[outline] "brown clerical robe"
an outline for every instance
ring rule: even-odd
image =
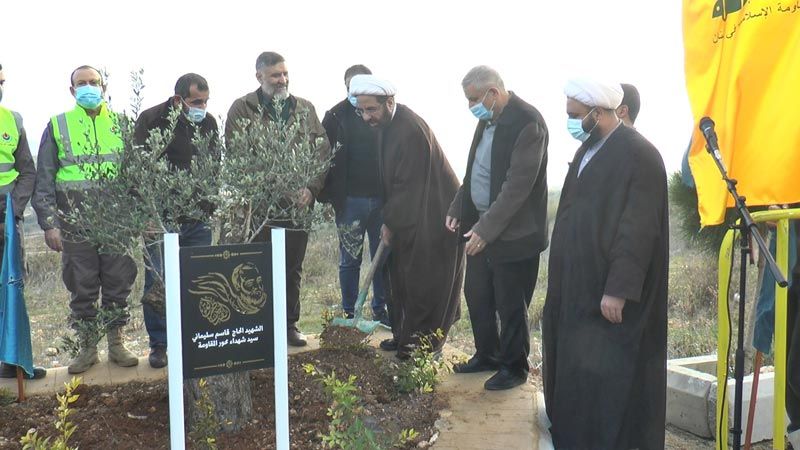
[[[633,129],[619,125],[578,176],[578,168],[587,149],[585,144],[578,150],[565,180],[551,240],[548,288],[543,315],[544,367],[544,385],[547,413],[552,423],[551,434],[556,448],[606,450],[659,450],[664,448],[666,389],[668,235],[667,181],[663,162],[655,147]],[[611,323],[601,315],[601,301],[604,294],[626,299],[620,324]]]
[[[459,187],[459,183],[431,129],[419,116],[403,105],[398,104],[392,121],[381,131],[380,162],[384,193],[383,219],[387,228],[392,231],[391,254],[388,262],[391,290],[392,330],[399,347],[399,354],[408,353],[408,346],[416,343],[420,334],[426,335],[441,329],[446,335],[452,324],[460,317],[460,292],[464,271],[464,246],[456,233],[449,232],[444,225],[447,210]],[[435,350],[440,350],[443,340],[434,340]]]

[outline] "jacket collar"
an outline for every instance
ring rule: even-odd
[[[513,91],[509,91],[510,96],[508,102],[495,123],[495,125],[508,125],[514,122],[514,121],[519,115],[520,110],[519,105],[519,99]]]

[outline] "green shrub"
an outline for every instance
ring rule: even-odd
[[[418,433],[412,429],[404,430],[395,438],[384,436],[371,429],[366,425],[361,417],[364,412],[361,399],[357,396],[356,376],[351,375],[344,381],[337,378],[334,370],[328,374],[318,370],[313,364],[306,364],[302,367],[309,375],[316,376],[322,384],[327,395],[331,397],[332,402],[328,409],[327,414],[331,419],[328,430],[328,434],[322,436],[322,440],[325,447],[346,450],[379,450],[399,446],[411,441],[417,437]]]
[[[73,411],[70,409],[70,405],[78,399],[79,395],[73,393],[77,387],[81,384],[82,378],[73,377],[70,382],[65,383],[65,390],[64,394],[57,394],[57,399],[59,404],[57,412],[58,418],[55,424],[55,428],[60,434],[53,443],[50,443],[51,437],[44,438],[38,435],[38,431],[32,429],[24,436],[20,440],[24,450],[78,450],[78,447],[70,447],[67,443],[78,427],[68,420]]]

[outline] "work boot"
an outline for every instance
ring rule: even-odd
[[[162,346],[152,347],[148,358],[150,366],[155,369],[162,368],[167,365],[167,360],[166,347]]]
[[[139,362],[138,358],[125,347],[122,341],[121,327],[109,328],[107,333],[108,349],[108,355],[109,361],[113,362],[122,367],[129,367],[136,366]]]
[[[3,363],[0,363],[0,378],[16,378],[17,374],[17,366]],[[46,369],[42,368],[43,367],[34,366],[33,371],[33,376],[27,375],[29,374],[23,372],[23,377],[26,379],[32,379],[37,380],[46,377]]]
[[[84,336],[79,336],[80,348],[78,353],[70,362],[68,369],[68,374],[78,374],[87,371],[90,367],[99,362],[97,351],[96,343],[90,343],[90,340]]]
[[[305,337],[295,326],[290,326],[287,331],[287,339],[288,345],[295,347],[302,347],[307,345],[307,341]]]

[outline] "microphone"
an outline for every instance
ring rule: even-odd
[[[701,119],[699,124],[699,128],[704,136],[707,143],[707,148],[708,152],[719,156],[719,149],[717,135],[714,129],[715,125],[714,121],[710,118],[706,116]]]

